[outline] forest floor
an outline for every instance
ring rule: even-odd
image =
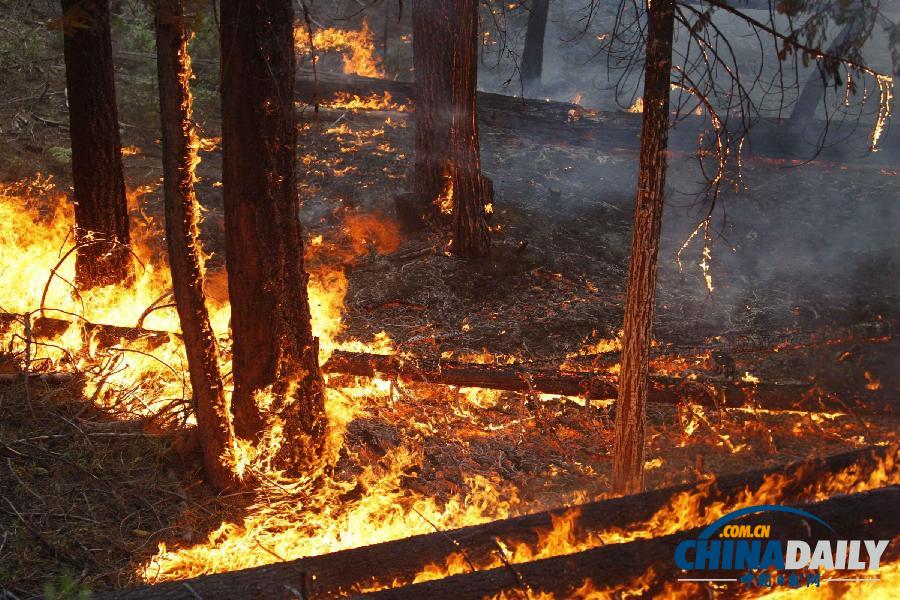
[[[626,279],[636,167],[635,149],[603,154],[575,146],[548,146],[520,132],[481,129],[483,165],[496,190],[492,256],[475,264],[446,256],[442,235],[404,236],[392,220],[393,195],[406,190],[413,156],[411,120],[405,112],[312,111],[299,106],[302,217],[311,243],[308,258],[312,271],[341,271],[348,279],[342,337],[368,340],[385,330],[399,352],[556,367],[566,360],[583,368],[606,365],[597,353],[619,331]],[[861,324],[879,324],[892,333],[900,302],[897,192],[900,173],[880,165],[815,163],[794,168],[764,160],[747,160],[744,192],[723,197],[729,221],[717,223],[709,292],[698,264],[703,255],[696,241],[685,251],[683,272],[673,257],[703,215],[695,200],[697,173],[690,158],[675,158],[671,168],[658,297],[656,336],[662,345],[720,347],[735,360],[733,376],[748,373],[767,381],[801,381],[826,387],[900,389],[900,344],[893,338],[872,344],[853,339],[812,349],[738,353],[727,348],[753,344],[770,347],[803,331],[839,332]],[[135,585],[161,541],[171,548],[201,547],[222,522],[246,523],[269,499],[264,492],[215,497],[200,481],[188,437],[183,431],[153,431],[94,407],[75,385],[0,383],[0,588],[22,598]],[[614,412],[608,402],[585,406],[571,399],[465,391],[426,385],[400,385],[389,394],[364,398],[348,428],[334,478],[355,486],[342,500],[350,512],[370,494],[360,473],[383,474],[401,499],[430,498],[441,505],[478,498],[475,482],[485,482],[497,492],[482,521],[595,498],[607,492]],[[898,418],[801,412],[731,411],[653,405],[648,416],[647,485],[656,487],[897,440]],[[0,109],[0,175],[6,183],[49,171],[63,190],[69,185],[67,126],[60,57],[53,47],[19,44],[21,61],[3,66],[11,81]],[[121,72],[127,84],[121,103],[128,186],[151,186],[136,212],[161,224],[160,160],[156,121],[141,115],[153,89]],[[223,295],[221,167],[214,116],[206,120],[209,145],[200,167],[199,196],[206,209],[203,231],[206,248],[212,252],[210,293]],[[720,376],[721,365],[697,358],[659,366],[672,373]],[[401,448],[414,454],[399,472],[394,457]],[[24,38],[40,21],[11,23]],[[431,531],[424,521],[404,533]],[[332,376],[334,387],[350,382]],[[440,527],[454,526],[452,514]]]

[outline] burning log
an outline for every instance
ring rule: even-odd
[[[674,563],[673,554],[678,542],[697,538],[702,529],[697,528],[667,536],[599,547],[577,553],[478,572],[458,575],[405,587],[385,590],[365,597],[384,599],[428,598],[432,600],[497,597],[501,592],[529,591],[528,597],[571,598],[587,584],[593,590],[614,592],[627,590],[636,582],[658,592],[667,584],[676,584],[678,577],[684,576]],[[900,511],[896,510],[900,497],[900,486],[896,486],[840,497],[800,507],[834,527],[834,531],[810,520],[783,513],[768,513],[766,519],[779,539],[821,539],[834,541],[851,532],[854,539],[891,539],[900,534]],[[716,597],[738,597],[746,588],[735,581],[728,587],[716,590]],[[895,548],[890,548],[881,556],[882,564],[895,560],[900,552]],[[705,570],[702,576],[715,576]]]
[[[725,476],[713,482],[683,485],[543,512],[445,532],[440,532],[233,572],[201,577],[185,582],[170,582],[111,593],[109,597],[134,600],[229,597],[229,593],[239,589],[243,597],[287,597],[285,591],[298,590],[306,598],[333,598],[383,587],[409,585],[418,573],[430,567],[442,569],[450,562],[463,565],[455,572],[467,572],[499,566],[498,539],[507,549],[522,544],[538,550],[558,523],[567,522],[573,535],[591,542],[583,547],[602,546],[605,539],[625,540],[669,534],[681,528],[686,521],[690,525],[733,508],[736,503],[797,502],[864,488],[855,487],[865,474],[879,473],[879,478],[868,477],[876,486],[900,481],[900,464],[896,463],[897,446],[866,449],[786,466]]]
[[[541,143],[583,146],[605,151],[616,149],[637,151],[640,138],[642,115],[624,112],[588,110],[577,104],[483,92],[477,92],[477,117],[480,126],[511,131],[521,136]],[[413,83],[352,75],[317,73],[315,81],[311,72],[301,72],[295,83],[295,98],[310,104],[329,104],[345,98],[363,99],[378,96],[390,100],[389,105],[406,105],[414,101]],[[798,148],[796,136],[775,119],[762,118],[752,127],[744,150],[749,154],[777,159],[803,159],[803,148]],[[679,121],[679,126],[671,131],[669,137],[669,152],[694,154],[697,149],[697,135],[709,127],[708,119],[686,114]],[[865,155],[865,164],[878,164],[900,147],[900,136],[892,130],[885,133],[879,143],[884,152]],[[831,144],[817,150],[816,158],[852,164],[861,160],[846,153],[846,145]],[[834,139],[851,139],[856,131],[855,123],[831,123],[829,130]],[[794,153],[785,152],[785,148],[794,148]],[[814,149],[811,144],[808,149],[811,153]]]
[[[368,377],[400,378],[407,381],[457,386],[486,388],[520,392],[532,392],[584,397],[590,399],[608,400],[617,398],[617,379],[610,374],[535,369],[514,365],[477,364],[445,360],[404,358],[397,356],[336,351],[323,367],[323,372]],[[842,391],[840,398],[805,384],[771,383],[754,383],[739,381],[695,380],[669,376],[651,375],[649,401],[661,404],[676,404],[686,401],[719,408],[733,408],[757,405],[770,410],[812,410],[838,412],[858,410],[871,414],[890,414],[896,412],[895,401],[890,395],[869,390]]]

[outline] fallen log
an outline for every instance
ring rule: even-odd
[[[420,358],[414,359],[396,356],[336,351],[322,368],[325,373],[370,377],[380,376],[423,383],[576,396],[598,400],[610,400],[617,396],[615,377],[607,373],[536,369],[513,365],[490,365]],[[687,401],[716,408],[740,408],[752,406],[773,410],[795,410],[819,412],[863,412],[869,414],[895,414],[898,410],[895,392],[888,390],[828,390],[806,384],[732,381],[713,379],[694,380],[685,378],[655,375],[651,377],[650,402],[662,404],[676,404]],[[152,350],[176,338],[180,338],[181,333],[95,323],[84,320],[77,322],[53,317],[31,316],[29,320],[31,338],[36,341],[57,338],[74,326],[80,327],[85,346],[92,341],[103,347],[111,348],[124,342],[144,341],[147,350]],[[23,324],[26,316],[14,313],[0,313],[0,335],[16,323]]]
[[[467,571],[499,565],[498,540],[509,549],[522,543],[536,550],[559,520],[572,516],[572,534],[580,540],[596,540],[596,545],[619,539],[617,532],[642,530],[645,537],[670,531],[646,525],[656,517],[677,529],[684,522],[686,506],[696,506],[696,514],[705,515],[715,507],[732,506],[737,502],[763,501],[796,503],[815,499],[815,486],[834,480],[848,486],[826,490],[835,493],[877,472],[883,473],[880,481],[888,483],[900,482],[900,463],[897,459],[898,446],[870,448],[791,465],[724,476],[713,482],[681,485],[628,496],[557,509],[450,531],[419,535],[404,539],[233,572],[203,576],[184,582],[169,582],[110,593],[106,597],[132,600],[210,598],[291,598],[291,590],[297,590],[306,598],[335,598],[387,586],[401,586],[411,584],[416,575],[430,565],[442,566],[461,557]],[[712,520],[706,517],[687,521],[691,525]],[[678,517],[674,521],[661,519],[662,515],[671,513]]]
[[[672,594],[679,589],[691,592],[688,597],[708,597],[725,598],[742,596],[748,588],[735,580],[745,572],[729,571],[702,571],[682,573],[674,564],[674,551],[680,541],[696,539],[703,529],[696,528],[668,536],[605,546],[567,555],[473,573],[457,575],[438,580],[366,594],[365,598],[400,600],[424,598],[431,600],[457,600],[461,598],[493,598],[504,592],[513,598],[524,592],[530,597],[572,598],[583,597],[586,584],[600,595],[639,591],[645,598]],[[762,521],[771,525],[773,539],[791,539],[816,541],[846,539],[891,540],[900,534],[900,486],[895,485],[867,492],[834,498],[798,507],[818,517],[833,528],[790,514],[770,512],[750,523]],[[730,582],[715,588],[691,582],[677,583],[679,577],[731,578]],[[900,558],[900,548],[890,544],[882,556],[882,565]],[[846,572],[836,576],[858,576],[853,572]],[[877,576],[877,573],[865,572],[865,576]],[[746,518],[735,523],[748,523]]]
[[[621,111],[602,111],[587,109],[577,104],[478,91],[476,101],[479,124],[488,128],[512,131],[521,137],[544,143],[560,145],[572,144],[607,151],[615,149],[637,150],[639,144],[642,115]],[[869,132],[854,122],[831,122],[828,129],[829,144],[817,150],[814,144],[798,140],[796,134],[776,119],[762,118],[755,122],[743,147],[745,154],[777,159],[804,161],[811,158],[837,161],[842,163],[864,161],[866,165],[887,164],[892,151],[900,150],[900,135],[892,130],[885,132],[878,144],[882,152],[868,153]],[[413,82],[320,72],[313,80],[311,72],[301,70],[295,82],[295,97],[309,104],[334,105],[341,96],[357,96],[364,98],[389,94],[392,103],[407,105],[414,102]],[[694,154],[697,149],[698,134],[710,128],[708,117],[684,115],[670,132],[669,152]],[[839,145],[830,140],[842,140]]]
[[[498,365],[338,351],[321,367],[325,373],[336,373],[366,377],[380,377],[423,383],[564,395],[603,400],[616,399],[617,383],[615,376],[607,373],[596,373],[534,369],[516,365]],[[661,404],[676,404],[687,402],[719,408],[738,408],[754,406],[772,410],[806,410],[832,412],[860,411],[869,414],[891,414],[897,411],[895,395],[877,390],[842,390],[840,396],[806,384],[703,380],[653,375],[650,379],[649,401]]]

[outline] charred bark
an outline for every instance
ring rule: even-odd
[[[485,184],[481,169],[476,110],[478,5],[476,0],[417,0],[413,9],[413,23],[415,83],[415,147],[414,202],[418,210],[411,210],[408,197],[398,197],[398,213],[407,225],[416,225],[416,212],[421,223],[438,220],[441,214],[451,215],[451,252],[460,256],[475,257],[486,255],[490,249],[485,215]]]
[[[411,215],[402,220],[410,226],[421,225],[439,219],[441,198],[446,193],[448,182],[451,142],[452,31],[449,26],[454,0],[415,0],[412,13],[413,27],[413,54],[415,79],[413,88],[416,99],[415,122],[415,164],[413,188],[415,208],[398,206],[398,212]]]
[[[225,397],[219,365],[217,340],[211,327],[203,290],[204,268],[198,228],[200,217],[194,186],[196,165],[199,161],[198,142],[192,118],[192,98],[190,88],[192,72],[188,46],[191,35],[184,9],[184,0],[161,0],[156,6],[157,59],[161,120],[166,235],[173,290],[188,362],[194,408],[205,471],[211,484],[220,490],[233,486],[238,481],[233,469],[233,433],[230,403]]]
[[[330,598],[343,597],[371,587],[374,583],[408,585],[416,574],[430,564],[443,565],[452,556],[462,552],[475,569],[497,563],[498,540],[508,547],[524,544],[534,548],[554,527],[554,523],[574,509],[578,512],[572,521],[572,530],[585,539],[601,537],[605,532],[639,529],[660,511],[673,506],[681,495],[696,495],[698,513],[704,514],[713,507],[747,501],[747,491],[778,489],[780,503],[797,503],[814,499],[810,489],[849,468],[867,474],[885,463],[887,481],[895,481],[900,474],[895,459],[897,448],[893,446],[866,449],[781,467],[724,476],[715,481],[675,486],[634,495],[556,509],[444,532],[434,533],[239,571],[191,579],[188,588],[179,581],[115,592],[117,598],[130,600],[149,599],[191,599],[198,594],[204,597],[228,597],[234,590],[249,596],[264,598],[289,597],[289,589],[304,590],[307,598]]]
[[[543,59],[544,40],[550,0],[533,0],[530,5],[522,57],[521,78],[524,94],[532,97],[540,91]]]
[[[312,334],[309,303],[295,175],[296,132],[293,105],[294,59],[293,42],[293,5],[291,0],[222,0],[221,13],[223,173],[227,268],[232,315],[235,431],[239,436],[255,438],[267,422],[254,396],[272,394],[271,409],[285,421],[285,437],[293,442],[281,458],[286,463],[305,464],[315,459],[325,438],[324,389],[318,363],[318,341]]]
[[[450,250],[453,254],[471,258],[483,257],[489,254],[490,244],[486,220],[486,207],[485,184],[481,169],[476,103],[477,71],[478,0],[455,0],[451,26],[453,32],[452,79],[452,137],[451,161],[453,226]]]
[[[480,364],[428,359],[407,359],[395,356],[347,352],[337,350],[323,367],[323,372],[368,377],[382,377],[431,384],[565,395],[601,400],[612,399],[618,397],[619,383],[616,377],[609,374],[535,369],[522,366]],[[717,408],[759,407],[770,410],[801,410],[835,412],[858,412],[862,414],[896,414],[900,408],[891,391],[850,390],[829,391],[804,384],[755,383],[714,379],[699,380],[650,374],[646,401],[661,404],[691,403]]]
[[[62,0],[66,80],[69,111],[75,208],[76,282],[80,289],[130,283],[133,277],[132,257],[129,248],[129,223],[123,171],[112,58],[109,4],[108,0]]]
[[[615,492],[624,494],[639,492],[643,484],[645,409],[649,388],[649,362],[665,179],[669,112],[670,78],[674,22],[674,0],[655,0],[648,8],[649,26],[645,65],[643,125],[641,139],[640,162],[623,330],[623,343],[616,415],[615,455],[613,465],[612,485]]]

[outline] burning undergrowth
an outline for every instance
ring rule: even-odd
[[[609,403],[537,394],[513,394],[330,375],[327,406],[338,450],[328,470],[312,481],[291,481],[272,472],[253,495],[214,499],[191,480],[167,480],[168,493],[184,499],[173,513],[141,516],[130,530],[119,527],[128,562],[117,556],[106,564],[116,577],[92,582],[93,586],[120,585],[136,573],[145,581],[158,581],[258,565],[462,526],[602,497],[607,491],[614,409]],[[414,269],[424,281],[439,280],[434,266],[449,261],[428,240],[404,241],[383,210],[393,186],[403,178],[402,150],[404,127],[393,121],[355,129],[346,115],[336,124],[304,126],[303,136],[322,136],[322,152],[300,156],[308,171],[303,183],[306,216],[312,215],[308,255],[314,279],[312,298],[318,334],[325,339],[323,361],[334,348],[433,355],[484,363],[521,363],[530,357],[521,350],[495,355],[470,343],[487,314],[452,320],[452,305],[436,303],[426,309],[427,298],[394,296],[389,303],[366,307],[358,297],[375,278],[395,277],[394,269]],[[26,364],[36,379],[40,372],[78,372],[85,385],[88,412],[76,410],[64,435],[84,435],[86,415],[114,429],[121,418],[132,424],[130,435],[175,448],[175,457],[190,457],[190,419],[186,409],[183,366],[177,337],[120,339],[110,346],[88,327],[49,327],[38,310],[48,278],[51,282],[43,301],[45,317],[80,322],[78,315],[94,323],[178,331],[168,307],[145,314],[147,306],[164,306],[166,272],[154,240],[153,194],[133,195],[140,251],[149,284],[126,302],[72,297],[66,261],[49,277],[66,248],[68,209],[53,183],[41,178],[4,187],[5,204],[27,207],[9,247],[30,249],[34,295],[3,298],[7,313],[31,313],[32,319],[8,324],[6,368],[15,378]],[[654,487],[745,470],[748,458],[767,465],[809,456],[811,446],[823,454],[893,438],[891,421],[856,415],[763,410],[723,411],[683,403],[676,407],[655,406],[650,413],[648,481]],[[550,297],[577,305],[579,293],[599,294],[590,277],[538,269],[526,271],[525,283],[544,293],[494,314],[499,324],[528,319]],[[697,351],[681,359],[660,355],[654,369],[662,373],[711,376],[725,368],[749,379],[769,372],[766,363],[738,356],[733,365]],[[569,369],[614,368],[615,340],[587,333],[567,352]],[[823,360],[850,353],[841,365],[871,359],[851,340],[818,351]],[[575,551],[590,540],[546,549],[522,548],[515,560]],[[409,327],[407,318],[378,319],[369,316],[385,309],[429,318],[428,327]],[[437,565],[412,578],[428,579],[460,569],[459,565]],[[347,290],[356,295],[347,315],[354,327],[344,330],[342,301]],[[800,355],[786,348],[777,357],[796,370]],[[335,172],[343,169],[359,178],[345,186]],[[227,315],[213,311],[220,333],[227,331]],[[115,315],[103,307],[123,303],[130,310]],[[132,473],[147,487],[153,470]],[[60,224],[52,236],[35,236],[51,224]],[[13,453],[12,458],[24,462],[33,476],[36,464]],[[36,249],[29,239],[46,239],[46,247]],[[60,477],[76,479],[84,474],[77,469]],[[19,267],[15,260],[3,266],[7,274]],[[32,431],[12,441],[47,435]],[[4,443],[15,452],[24,453],[4,436]],[[391,333],[373,329],[380,321]],[[101,523],[114,520],[93,515]]]

